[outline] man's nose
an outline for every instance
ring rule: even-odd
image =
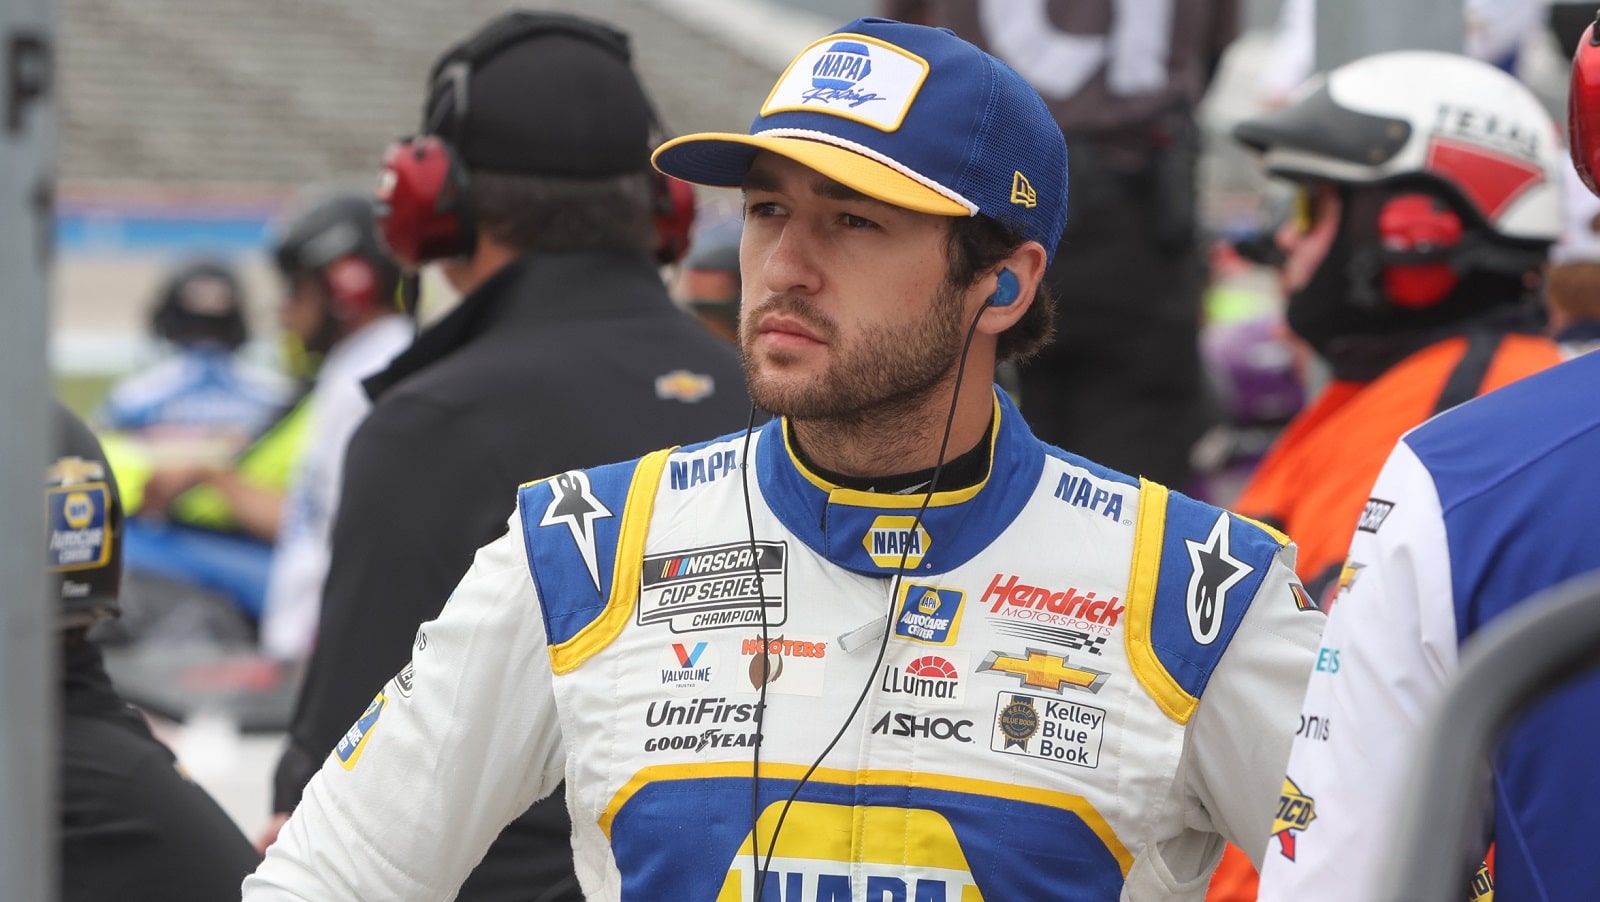
[[[821,287],[821,274],[815,263],[814,246],[797,223],[791,220],[784,227],[766,258],[762,268],[762,278],[765,289],[774,294],[812,294]]]

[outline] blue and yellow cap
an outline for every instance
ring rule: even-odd
[[[748,134],[696,133],[668,141],[656,151],[652,161],[660,171],[695,184],[739,188],[754,155],[763,149],[790,158],[868,196],[910,210],[946,216],[985,215],[1042,244],[1052,257],[1066,221],[1067,158],[1063,135],[1037,92],[1014,70],[948,30],[864,17],[809,45],[791,63],[765,101]]]

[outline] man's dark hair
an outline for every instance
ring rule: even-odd
[[[480,232],[520,252],[555,252],[594,249],[617,249],[650,252],[655,240],[651,173],[644,171],[603,178],[573,178],[473,171],[469,190],[474,220]]]
[[[1025,242],[1018,232],[987,216],[953,217],[947,237],[947,279],[951,285],[964,290]],[[1032,357],[1054,336],[1055,304],[1045,282],[1041,280],[1032,304],[1020,320],[998,337],[997,361],[1022,363]]]

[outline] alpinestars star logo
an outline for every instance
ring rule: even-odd
[[[553,497],[539,524],[544,527],[562,524],[567,526],[578,549],[584,560],[597,591],[601,589],[598,571],[596,541],[593,525],[596,520],[615,516],[593,493],[587,475],[580,471],[571,471],[555,477],[550,481]]]
[[[1187,613],[1193,639],[1199,644],[1208,645],[1215,641],[1221,630],[1227,592],[1252,572],[1253,568],[1231,555],[1229,549],[1229,516],[1223,512],[1214,523],[1205,542],[1200,543],[1190,539],[1184,540],[1192,566],[1187,592]]]

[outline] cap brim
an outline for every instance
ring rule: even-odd
[[[942,193],[886,163],[857,151],[816,140],[766,134],[699,133],[671,139],[656,150],[651,160],[662,173],[693,183],[710,187],[741,188],[747,168],[758,151],[765,150],[789,158],[867,196],[898,207],[934,215],[971,216],[976,209]]]

